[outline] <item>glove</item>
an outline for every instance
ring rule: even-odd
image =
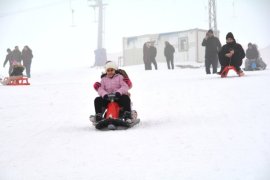
[[[116,98],[120,98],[121,96],[122,95],[118,92],[116,92],[115,95]]]
[[[103,96],[103,99],[108,100],[109,98],[107,94]]]
[[[101,87],[101,83],[97,82],[95,82],[93,86],[96,91],[98,91],[99,87]]]
[[[130,89],[132,87],[132,83],[129,78],[125,77],[127,78],[123,78],[123,80],[128,86]]]

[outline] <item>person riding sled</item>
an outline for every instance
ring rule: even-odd
[[[115,72],[117,74],[119,74],[123,76],[123,80],[125,81],[129,88],[130,90],[132,87],[132,82],[129,77],[125,70],[121,69],[118,68]],[[101,88],[101,83],[97,81],[97,83],[96,81],[93,85],[93,87],[97,92],[100,86]],[[101,79],[107,75],[107,73],[102,72]],[[106,64],[111,62],[113,61],[107,61]],[[130,93],[127,94],[130,96]]]
[[[96,122],[101,121],[103,117],[103,114],[109,102],[109,98],[110,94],[114,94],[116,98],[116,101],[122,109],[120,116],[125,120],[131,119],[131,113],[130,98],[128,95],[129,85],[124,81],[124,77],[120,74],[115,72],[119,69],[118,68],[117,65],[113,62],[107,62],[105,65],[106,76],[102,77],[100,84],[102,85],[97,89],[99,96],[100,97],[96,97],[94,102],[95,108],[95,114],[96,112],[95,118]]]
[[[24,66],[19,63],[15,61],[12,64],[12,70],[9,77],[5,77],[1,82],[0,80],[1,84],[6,85],[7,85],[12,81],[19,79],[23,77],[23,72],[25,68]]]
[[[219,60],[221,65],[221,69],[220,72],[218,72],[221,76],[225,68],[229,66],[233,66],[239,76],[243,76],[244,74],[240,67],[242,65],[242,61],[245,56],[245,53],[241,45],[237,43],[232,33],[230,31],[226,36],[226,43],[221,49],[219,52]]]

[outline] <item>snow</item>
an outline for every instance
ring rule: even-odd
[[[139,180],[162,180],[166,179],[175,180],[183,179],[188,180],[270,180],[270,174],[270,124],[269,120],[270,94],[270,71],[246,72],[246,76],[238,78],[232,71],[227,78],[221,78],[216,75],[205,75],[204,68],[167,70],[166,65],[160,63],[158,71],[144,71],[142,65],[125,67],[133,83],[133,87],[130,91],[134,109],[138,111],[141,123],[129,130],[100,132],[93,127],[88,119],[89,115],[94,113],[93,101],[97,94],[92,87],[93,82],[99,80],[102,69],[81,67],[32,73],[31,86],[0,86],[1,101],[0,106],[0,180],[7,180],[78,180]]]

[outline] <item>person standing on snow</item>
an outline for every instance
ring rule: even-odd
[[[174,69],[174,58],[175,48],[167,41],[165,41],[164,55],[166,58],[167,66],[169,70],[170,68],[170,64],[171,66],[171,68]]]
[[[9,76],[11,74],[12,70],[12,53],[11,49],[8,48],[7,51],[8,55],[7,53],[6,58],[4,62],[3,66],[4,68],[7,63],[8,61],[9,63]]]
[[[213,32],[211,29],[206,33],[206,37],[203,39],[202,46],[205,46],[205,62],[206,74],[211,74],[210,69],[211,64],[213,69],[213,74],[217,73],[218,59],[218,53],[221,48],[221,44],[218,38],[214,36]]]
[[[14,50],[12,52],[12,56],[11,57],[12,61],[15,61],[21,64],[22,56],[21,51],[20,51],[18,46],[15,46]]]
[[[22,51],[22,55],[23,65],[25,66],[26,70],[26,74],[29,79],[31,76],[30,72],[31,70],[31,65],[33,56],[32,51],[28,46],[24,46],[23,50]]]
[[[150,70],[151,68],[151,64],[149,56],[150,57],[149,55],[150,45],[150,44],[149,42],[145,42],[143,46],[143,59],[145,67],[145,70]]]
[[[153,63],[156,71],[158,69],[156,59],[155,59],[157,54],[157,50],[155,46],[154,45],[154,41],[153,41],[151,42],[150,43],[149,52],[150,66],[150,70],[152,70],[152,65],[151,64]]]
[[[226,66],[230,66],[228,65],[234,66],[239,76],[243,76],[244,74],[240,67],[242,65],[242,61],[245,56],[245,53],[241,45],[237,43],[232,33],[230,31],[226,36],[226,44],[223,46],[222,47],[218,55],[219,55],[219,61],[221,65],[221,69],[219,73],[218,71],[218,74],[221,74]]]

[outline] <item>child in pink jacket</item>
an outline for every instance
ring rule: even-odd
[[[118,100],[117,101],[122,108],[125,116],[124,118],[126,119],[130,119],[131,117],[130,99],[128,95],[128,92],[129,88],[127,84],[123,79],[124,79],[122,75],[118,74],[116,74],[117,66],[115,63],[110,61],[105,64],[106,76],[103,77],[101,81],[101,85],[97,90],[99,97],[96,98],[94,102],[96,115],[96,121],[100,121],[102,119],[102,115],[107,106],[108,102],[109,104],[108,98],[108,94],[114,93]]]

